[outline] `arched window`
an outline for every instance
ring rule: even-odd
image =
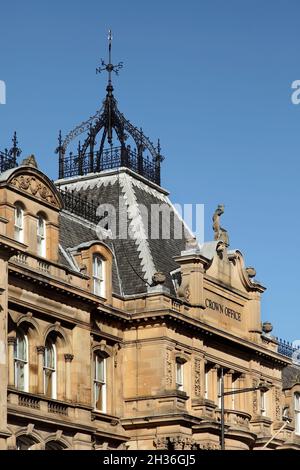
[[[46,257],[46,225],[45,220],[42,215],[38,215],[37,226],[37,251],[38,255],[42,257]]]
[[[24,212],[22,208],[19,204],[15,204],[14,224],[14,236],[16,240],[20,242],[24,242]]]
[[[294,404],[295,422],[295,432],[296,434],[300,434],[300,393],[295,393],[294,396]]]
[[[56,387],[56,348],[54,343],[51,338],[47,338],[45,346],[44,359],[44,392],[47,397],[51,398],[56,399],[57,394]]]
[[[105,272],[104,268],[105,266],[105,262],[100,255],[96,254],[93,258],[93,288],[94,294],[103,297],[105,297]]]
[[[15,382],[15,387],[19,390],[28,391],[28,340],[26,335],[21,331],[17,331],[16,340],[14,348],[14,360]]]
[[[95,354],[94,357],[94,408],[99,411],[106,412],[106,358],[99,354]]]
[[[58,441],[54,441],[54,440],[52,441],[48,441],[45,445],[45,450],[64,450],[66,449],[66,445]]]
[[[16,446],[17,450],[31,450],[33,446],[37,445],[37,441],[30,436],[23,435],[19,437],[17,437],[16,442]]]

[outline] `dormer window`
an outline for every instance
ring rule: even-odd
[[[101,297],[105,297],[105,275],[104,270],[105,262],[100,255],[96,254],[93,258],[93,290],[94,294]]]
[[[37,249],[38,255],[42,257],[46,257],[46,226],[45,219],[40,215],[38,216],[37,225]]]
[[[15,209],[14,232],[15,234],[14,236],[16,241],[23,243],[24,241],[24,212],[21,206],[16,204]]]

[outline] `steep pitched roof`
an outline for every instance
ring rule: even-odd
[[[125,295],[137,294],[147,292],[147,288],[152,284],[152,276],[158,271],[163,272],[166,276],[165,286],[174,294],[174,288],[170,273],[179,267],[173,259],[174,256],[178,256],[185,247],[186,235],[183,229],[184,225],[182,221],[167,196],[167,192],[153,184],[149,184],[141,178],[137,177],[133,172],[120,170],[116,172],[101,173],[90,178],[87,177],[60,181],[61,185],[69,190],[95,204],[103,206],[103,212],[109,205],[116,209],[116,230],[118,234],[120,226],[120,217],[127,219],[129,236],[122,238],[118,237],[109,240],[115,254],[118,272],[121,284],[121,289]],[[70,248],[88,240],[95,239],[95,228],[80,226],[75,229],[66,221],[66,217],[62,215],[61,231],[62,245]],[[162,219],[168,216],[168,210],[170,215],[170,236],[166,238],[162,228]],[[174,222],[176,227],[181,227],[182,237],[177,239],[174,230]],[[151,235],[151,231],[155,225],[159,226],[156,240]],[[165,215],[160,215],[159,210],[162,204],[164,205]]]

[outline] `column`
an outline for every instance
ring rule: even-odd
[[[66,354],[64,355],[65,361],[66,383],[65,384],[65,397],[67,401],[71,401],[72,397],[71,392],[71,363],[74,357],[72,354]]]
[[[246,399],[249,400],[251,400],[251,393],[247,392],[246,393],[242,393],[237,395],[239,398],[237,402],[237,409],[241,411],[248,411],[246,408]],[[242,373],[237,381],[238,385],[238,388],[245,388],[246,386],[245,381],[245,377],[246,377],[244,373]]]
[[[7,397],[8,375],[8,358],[7,335],[8,298],[7,294],[8,288],[8,265],[5,252],[1,250],[0,255],[0,378],[1,376],[0,385],[0,450],[5,450],[7,447],[7,438],[11,435],[7,427]]]
[[[37,346],[38,360],[38,392],[39,394],[43,394],[44,392],[44,373],[43,369],[44,363],[44,357],[45,347],[43,346]]]
[[[13,387],[15,386],[14,367],[14,349],[16,341],[16,337],[15,336],[11,336],[9,337],[8,338],[8,385],[9,387]]]
[[[224,384],[225,392],[228,391],[232,391],[233,389],[233,375],[235,371],[233,370],[228,370],[225,372],[224,370]],[[234,404],[235,405],[237,395],[229,395],[225,396],[225,409],[233,409],[237,407],[232,405]]]
[[[219,390],[218,389],[218,368],[219,370],[220,366],[216,365],[211,369],[210,374],[210,379],[209,395],[209,399],[213,400],[217,406],[219,405],[219,401],[220,401],[218,397]]]

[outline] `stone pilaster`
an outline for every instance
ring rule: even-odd
[[[44,374],[43,370],[44,362],[44,357],[45,347],[43,346],[37,346],[38,360],[38,392],[39,394],[43,394],[44,392]]]
[[[7,335],[8,313],[8,260],[17,253],[18,248],[24,246],[4,236],[0,236],[0,378],[1,376],[0,385],[0,450],[3,450],[7,448],[7,439],[11,434],[7,428],[7,406],[8,370],[8,339]]]
[[[65,361],[65,370],[66,374],[65,393],[65,397],[68,401],[72,399],[71,392],[71,363],[74,357],[72,354],[66,354],[64,355]]]
[[[10,387],[14,387],[15,385],[14,363],[14,349],[16,342],[16,338],[15,336],[11,336],[9,337],[8,338],[8,386]]]

